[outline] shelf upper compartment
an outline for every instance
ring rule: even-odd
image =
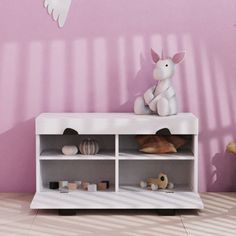
[[[181,152],[166,154],[148,154],[140,152],[137,150],[121,150],[119,154],[119,159],[122,160],[194,160],[194,154],[190,152]]]
[[[171,134],[198,134],[198,120],[193,114],[189,113],[180,113],[177,115],[165,117],[161,117],[156,115],[136,115],[133,113],[44,113],[36,118],[36,134],[63,134],[63,131],[67,128],[71,128],[75,130],[80,134],[141,134],[155,134],[158,130],[166,128],[170,130]]]
[[[101,150],[98,154],[94,155],[86,155],[78,154],[73,156],[69,156],[63,155],[61,151],[59,150],[44,150],[40,155],[39,159],[42,160],[115,160],[115,153],[112,151],[105,150]]]

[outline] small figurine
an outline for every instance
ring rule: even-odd
[[[88,192],[96,192],[97,190],[97,185],[95,184],[88,184]]]
[[[176,94],[173,86],[172,85],[172,77],[174,76],[176,64],[182,62],[185,56],[185,52],[180,52],[176,54],[172,57],[164,57],[163,52],[161,57],[153,50],[151,49],[152,58],[155,64],[155,68],[153,72],[154,79],[158,81],[158,83],[150,88],[145,92],[143,96],[138,97],[135,101],[134,106],[134,110],[135,114],[143,115],[146,114],[156,114],[160,116],[167,116],[174,115],[178,113]]]
[[[147,182],[143,181],[140,182],[140,187],[144,189],[145,188],[147,187]]]
[[[158,185],[156,184],[151,184],[151,190],[153,191],[157,191],[158,189]]]

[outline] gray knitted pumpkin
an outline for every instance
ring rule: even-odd
[[[99,146],[97,141],[92,139],[88,139],[90,138],[86,139],[82,141],[81,142],[79,146],[79,151],[80,149],[81,154],[86,155],[95,155],[97,154],[99,150]]]

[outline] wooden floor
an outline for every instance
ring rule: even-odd
[[[0,193],[0,236],[17,235],[24,236],[29,235],[36,236],[76,236],[80,235],[97,236],[152,236],[184,236],[188,235],[205,236],[211,235],[218,236],[236,235],[236,193],[207,193],[201,194],[202,199],[206,209],[199,211],[179,210],[176,216],[159,216],[156,211],[150,210],[80,210],[76,216],[58,216],[56,210],[30,210],[29,206],[33,196],[32,194],[10,193]]]

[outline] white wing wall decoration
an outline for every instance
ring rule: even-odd
[[[44,0],[44,7],[47,8],[48,12],[52,17],[54,20],[58,22],[59,27],[63,27],[66,21],[69,11],[71,3],[71,0]]]

